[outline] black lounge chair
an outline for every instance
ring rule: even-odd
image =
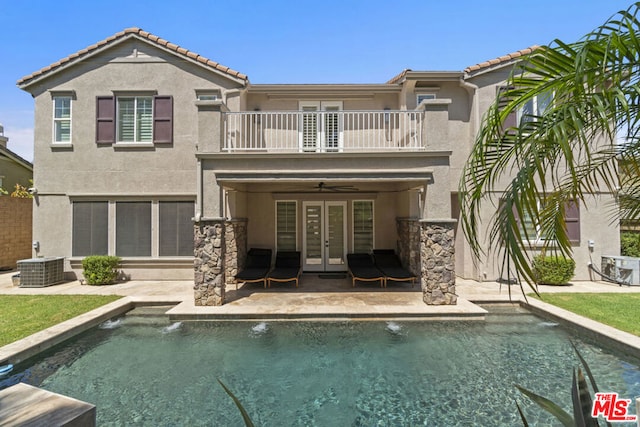
[[[413,288],[417,277],[403,266],[399,258],[393,249],[373,249],[373,255],[376,267],[385,275],[385,288],[388,281],[406,282],[410,281]]]
[[[267,278],[269,287],[271,287],[272,282],[282,282],[282,283],[295,281],[295,286],[298,287],[299,282],[299,278],[301,271],[300,252],[295,251],[283,252],[285,251],[276,253],[275,268],[268,274]]]
[[[371,282],[380,281],[381,287],[384,287],[385,278],[383,273],[375,266],[370,254],[362,253],[354,253],[352,254],[347,254],[347,260],[349,273],[352,277],[352,286],[355,287],[356,281]]]
[[[253,282],[263,282],[265,289],[267,285],[267,276],[271,268],[272,249],[267,249],[251,248],[248,252],[244,269],[235,276],[236,288],[237,289],[238,282],[252,283]]]

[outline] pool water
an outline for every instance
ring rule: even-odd
[[[97,425],[192,426],[244,426],[236,406],[216,381],[220,378],[241,400],[257,426],[522,426],[513,400],[519,401],[532,425],[558,425],[557,421],[529,402],[514,388],[515,383],[561,403],[570,412],[571,371],[579,363],[569,342],[569,335],[559,326],[519,310],[515,313],[490,314],[485,322],[243,322],[170,324],[165,317],[128,315],[93,331],[25,366],[18,366],[14,376],[0,380],[0,389],[19,380],[97,405]],[[624,359],[585,342],[575,341],[594,373],[601,391],[616,391],[625,399],[640,395],[640,371],[637,360]]]

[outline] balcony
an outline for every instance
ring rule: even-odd
[[[224,140],[222,150],[226,152],[374,152],[397,151],[426,151],[424,126],[425,122],[425,111],[335,111],[244,112],[228,112],[224,114]]]

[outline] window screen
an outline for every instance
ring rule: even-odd
[[[296,226],[297,222],[296,215],[297,210],[295,201],[278,201],[276,204],[276,215],[277,251],[295,251],[297,239],[296,236]]]
[[[151,256],[151,202],[116,202],[116,256]]]
[[[187,202],[159,202],[159,256],[192,256],[194,250],[193,237],[194,233],[193,230],[194,202],[189,201]]]
[[[356,253],[370,253],[373,248],[373,201],[367,200],[369,201],[353,201],[353,238],[354,246],[353,251]]]
[[[108,251],[108,202],[73,202],[73,209],[72,250],[72,256],[107,255]]]

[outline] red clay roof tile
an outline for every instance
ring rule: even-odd
[[[176,53],[198,61],[200,63],[204,64],[229,75],[246,81],[248,79],[246,75],[210,60],[197,54],[152,34],[139,28],[134,27],[128,28],[76,52],[56,62],[20,79],[16,84],[21,85],[28,84],[30,80],[43,75],[71,61],[79,58],[99,48],[107,45],[131,34],[136,35],[166,48]]]
[[[464,71],[468,73],[469,72],[479,71],[480,70],[491,66],[496,65],[516,59],[525,55],[529,54],[539,48],[539,46],[535,45],[530,47],[505,55],[467,67]]]

